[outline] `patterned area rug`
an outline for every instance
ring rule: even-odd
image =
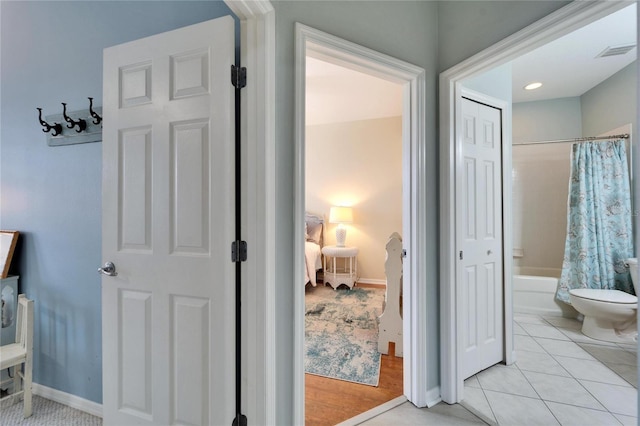
[[[378,385],[380,366],[380,354],[377,349],[378,339],[378,316],[381,315],[384,298],[384,289],[367,288],[341,289],[336,290],[320,285],[308,288],[305,295],[305,371],[311,374],[374,386]]]
[[[31,417],[23,418],[23,405],[21,401],[12,403],[11,398],[4,401],[0,404],[0,424],[5,425],[36,426],[102,426],[102,419],[89,414],[41,397],[34,395],[32,401],[33,413]]]

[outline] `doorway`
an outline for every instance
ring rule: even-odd
[[[401,342],[394,342],[396,346],[380,355],[376,335],[379,327],[378,319],[382,313],[386,288],[385,247],[392,233],[401,233],[403,213],[402,85],[312,57],[312,53],[306,58],[305,121],[305,198],[306,233],[305,256],[309,281],[305,286],[305,424],[310,425],[336,424],[403,395]],[[340,212],[352,214],[349,222],[335,226]],[[343,249],[338,247],[339,227],[347,231]],[[315,218],[324,218],[320,238],[316,237]],[[399,301],[387,299],[386,306],[398,306]],[[332,259],[336,259],[337,273],[332,272]],[[349,251],[350,258],[341,257]],[[323,268],[317,273],[314,268]]]
[[[424,368],[427,353],[424,345],[426,321],[425,309],[416,309],[426,304],[424,289],[417,285],[425,275],[423,262],[412,261],[419,258],[427,244],[419,239],[425,226],[424,205],[423,197],[424,175],[420,173],[422,162],[419,154],[424,143],[424,118],[420,112],[424,110],[424,70],[417,67],[300,24],[296,24],[296,117],[295,222],[295,253],[299,253],[295,260],[296,282],[294,294],[296,316],[294,324],[295,340],[295,407],[304,407],[305,382],[304,371],[304,285],[305,267],[304,263],[305,221],[305,116],[306,58],[309,56],[383,79],[402,86],[402,180],[403,184],[402,211],[402,228],[403,244],[407,254],[403,263],[403,348],[403,396],[398,403],[408,400],[419,406],[434,405],[440,395],[429,395],[425,392],[427,380]],[[304,414],[295,416],[302,421]]]
[[[463,379],[460,366],[459,325],[456,321],[458,308],[456,272],[455,239],[458,231],[454,220],[449,219],[456,216],[453,202],[458,186],[456,175],[456,160],[459,150],[457,136],[460,128],[459,101],[464,80],[496,67],[585,25],[624,7],[629,4],[598,3],[572,3],[567,6],[508,38],[472,58],[457,65],[441,74],[440,100],[441,122],[441,164],[445,165],[441,171],[441,306],[443,310],[442,321],[442,350],[441,355],[442,399],[449,403],[460,402],[463,398]],[[510,292],[510,271],[505,270],[505,294]],[[514,338],[511,330],[511,320],[505,324],[505,339]],[[508,227],[511,220],[510,207],[507,203],[504,221]],[[512,345],[507,342],[505,355],[509,364],[509,355],[513,356]],[[505,228],[505,242],[511,242],[511,231]],[[510,298],[505,299],[505,312],[511,312]],[[506,169],[511,170],[510,155],[504,154],[508,159]],[[505,252],[510,252],[511,248],[505,246]]]

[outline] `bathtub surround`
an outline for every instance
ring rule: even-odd
[[[634,293],[628,269],[624,261],[633,256],[630,189],[625,140],[616,141],[596,141],[573,144],[572,169],[570,183],[568,222],[563,269],[557,296],[559,300],[569,303],[569,290],[578,288],[615,289],[630,293]]]

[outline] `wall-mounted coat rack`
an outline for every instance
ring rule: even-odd
[[[42,119],[42,108],[37,108],[38,112],[38,118],[43,132],[47,133],[47,144],[50,146],[59,146],[85,143],[98,142],[102,141],[102,119],[101,114],[103,110],[99,107],[93,108],[93,98],[89,97],[89,109],[79,111],[67,112],[67,104],[62,102],[63,110],[63,114],[49,115]]]

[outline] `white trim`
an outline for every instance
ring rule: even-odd
[[[36,383],[32,383],[32,390],[34,394],[39,396],[90,414],[102,418],[103,408],[102,404],[97,403],[71,394],[45,386]]]
[[[409,208],[403,208],[403,226],[404,242],[408,255],[404,262],[403,290],[405,298],[403,329],[404,339],[404,394],[415,406],[424,407],[429,403],[427,388],[427,337],[426,286],[427,276],[424,263],[416,260],[424,258],[427,246],[426,235],[426,215],[425,98],[425,70],[421,68],[301,24],[296,23],[295,75],[295,164],[294,249],[297,254],[294,263],[295,282],[302,282],[304,274],[303,247],[305,184],[304,166],[305,162],[304,142],[305,133],[305,59],[307,55],[380,77],[403,85],[403,204]],[[304,369],[302,364],[304,357],[304,292],[302,286],[295,286],[294,295],[295,312],[294,327],[294,389],[296,413],[294,424],[304,424]]]
[[[461,81],[496,67],[615,11],[632,4],[632,2],[590,2],[574,1],[568,5],[440,74],[440,251],[441,255],[440,267],[441,351],[441,377],[442,399],[448,403],[456,403],[462,399],[463,379],[458,375],[456,338],[457,334],[456,313],[456,293],[455,270],[456,266],[455,245],[455,194],[456,189],[455,168],[455,137],[456,133],[455,102]],[[504,235],[505,239],[511,239],[511,235]]]
[[[355,426],[361,424],[405,403],[407,400],[405,396],[400,396],[356,416],[350,419],[348,419],[336,425],[337,426]]]
[[[242,219],[243,239],[248,242],[248,260],[242,264],[243,336],[242,370],[243,374],[242,410],[252,424],[276,424],[276,413],[278,409],[276,379],[275,278],[275,256],[276,250],[275,221],[275,12],[269,0],[225,0],[226,4],[241,21],[241,65],[247,68],[247,85],[243,90],[241,99],[242,135]]]
[[[426,406],[430,408],[436,405],[442,401],[440,387],[436,386],[436,387],[429,389],[426,396],[427,404]]]

